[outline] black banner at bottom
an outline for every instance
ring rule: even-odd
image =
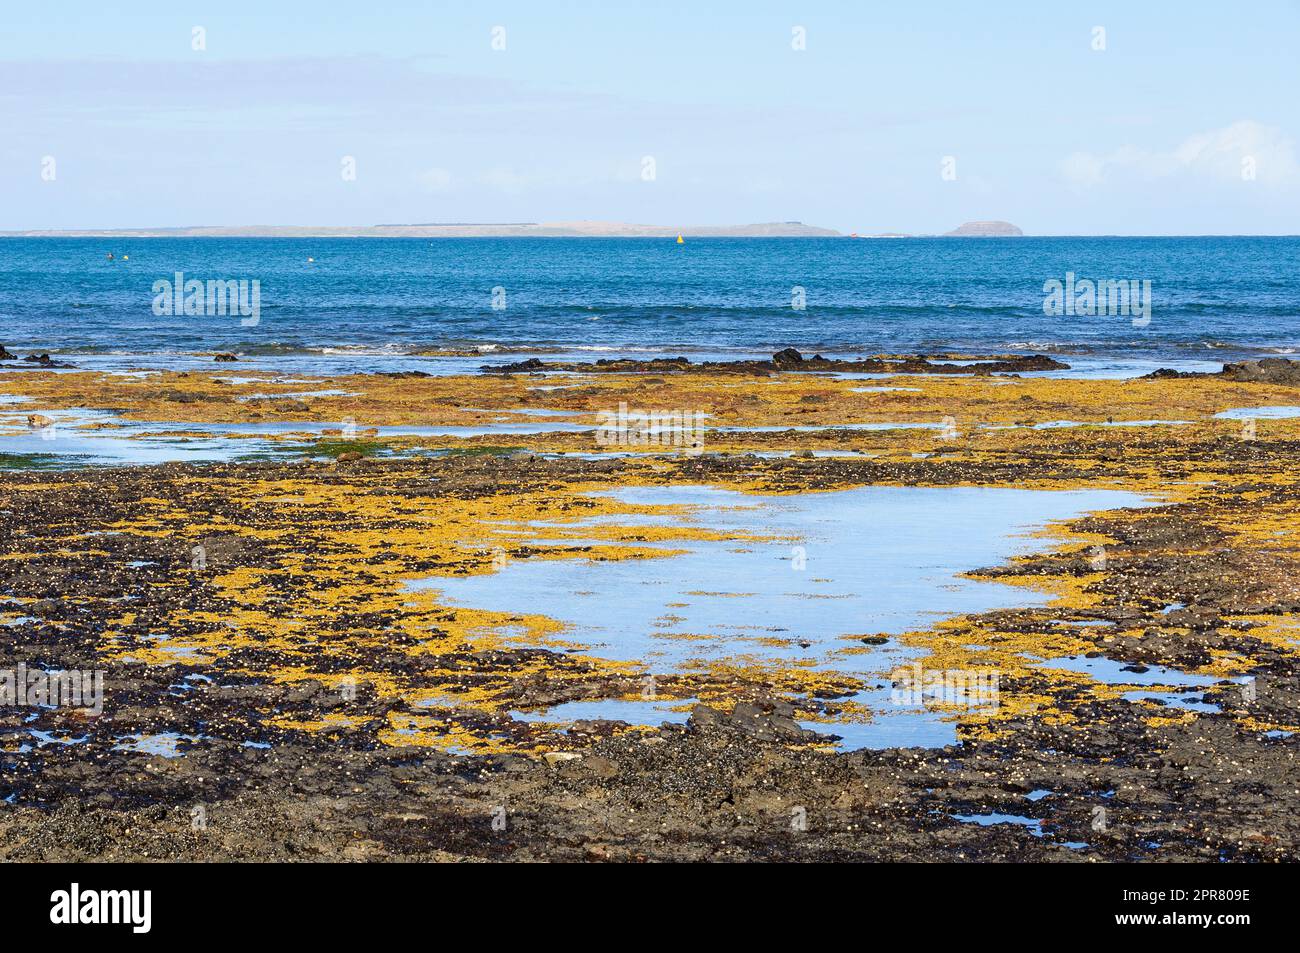
[[[513,925],[533,936],[549,922],[558,941],[571,929],[584,934],[601,923],[611,930],[643,929],[691,915],[700,923],[737,926],[736,918],[757,915],[762,921],[834,916],[910,925],[926,935],[971,937],[990,930],[1000,939],[1132,933],[1163,934],[1180,940],[1195,932],[1229,941],[1258,926],[1282,923],[1280,904],[1291,873],[1286,867],[1141,865],[866,865],[777,870],[732,867],[712,873],[704,890],[697,870],[594,871],[577,864],[561,872],[497,865],[287,865],[50,865],[5,865],[0,871],[11,939],[31,931],[87,939],[93,934],[133,942],[201,936],[206,941],[242,937],[262,927],[334,943],[373,938],[377,926],[426,928],[433,918],[450,922],[486,913],[494,932]]]

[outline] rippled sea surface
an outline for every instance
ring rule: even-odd
[[[1290,353],[1300,335],[1300,238],[696,239],[681,245],[658,239],[113,239],[0,238],[0,341],[12,350],[57,351],[69,356],[183,354],[221,348],[255,355],[404,354],[427,348],[675,353],[762,353],[786,345],[827,353],[969,349],[1046,350],[1104,360],[1218,360],[1256,353]],[[1073,273],[1079,278],[1151,281],[1151,323],[1136,327],[1129,316],[1049,316],[1043,313],[1044,283]],[[187,279],[256,280],[260,283],[260,322],[244,327],[236,317],[155,316],[153,284],[179,273]]]

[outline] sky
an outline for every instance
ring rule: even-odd
[[[0,0],[0,229],[608,220],[675,226],[797,221],[863,234],[944,232],[967,220],[1007,219],[1031,234],[1297,234],[1300,225],[1300,0],[1101,2],[677,2],[487,2],[71,0],[49,5]]]

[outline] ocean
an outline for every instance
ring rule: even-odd
[[[1300,341],[1300,237],[923,239],[693,239],[682,245],[659,239],[249,239],[0,238],[0,342],[16,353],[49,352],[83,367],[179,364],[211,351],[233,351],[262,362],[316,357],[340,364],[385,362],[432,350],[464,351],[503,361],[524,353],[729,355],[760,354],[788,346],[829,355],[893,352],[1050,352],[1077,367],[1135,372],[1156,366],[1212,366],[1239,357],[1293,353]],[[155,281],[174,281],[178,272],[188,279],[258,282],[260,318],[253,326],[229,316],[155,314]],[[1149,321],[1122,314],[1044,314],[1045,283],[1088,280],[1151,283]]]

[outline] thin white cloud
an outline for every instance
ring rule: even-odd
[[[520,193],[543,180],[538,175],[520,173],[507,166],[499,166],[487,169],[475,176],[475,181],[486,187],[509,193]]]
[[[1223,182],[1250,180],[1274,187],[1285,187],[1300,184],[1300,167],[1293,142],[1279,128],[1251,120],[1241,120],[1219,129],[1192,135],[1170,151],[1153,151],[1127,145],[1106,154],[1075,152],[1061,161],[1058,171],[1072,187],[1083,189],[1121,180],[1152,180],[1183,176]]]
[[[431,192],[441,192],[449,190],[453,183],[453,176],[448,170],[438,167],[434,167],[417,174],[416,180],[424,190]]]

